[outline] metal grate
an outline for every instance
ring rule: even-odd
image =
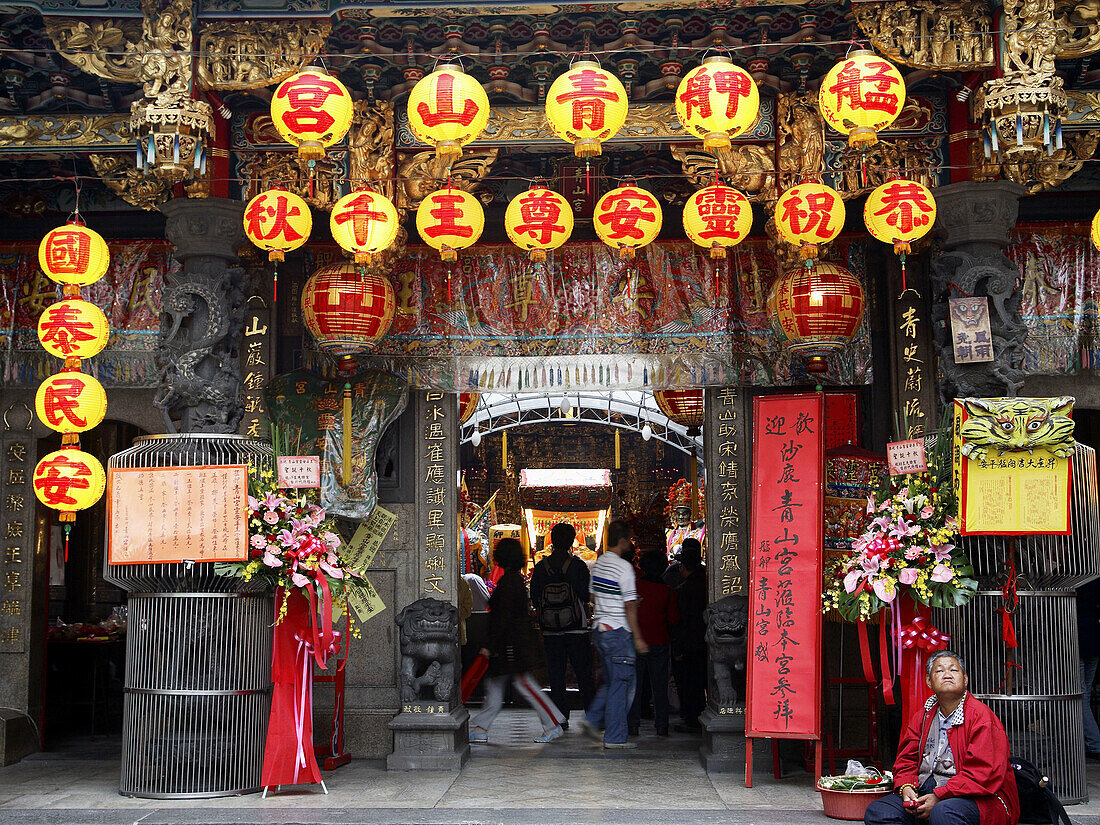
[[[120,794],[152,798],[199,798],[259,791],[271,695],[273,599],[254,593],[241,593],[241,580],[216,576],[210,563],[105,565],[105,578],[129,592],[122,764]],[[208,434],[146,436],[109,460],[109,467],[161,467],[242,464],[271,469],[274,462],[270,446],[246,437]]]
[[[193,433],[189,434],[147,436],[135,440],[134,446],[111,457],[108,462],[108,468],[201,466],[206,465],[247,464],[260,469],[275,469],[271,445],[243,436]],[[211,564],[198,563],[113,565],[104,560],[104,579],[129,592],[235,592],[247,589],[240,580],[215,575]]]

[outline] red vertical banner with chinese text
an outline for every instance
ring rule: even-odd
[[[824,452],[823,435],[824,398],[821,393],[762,396],[754,399],[753,438],[750,605],[751,615],[747,677],[746,736],[803,739],[820,739],[821,648],[822,622],[820,582],[822,577]]]

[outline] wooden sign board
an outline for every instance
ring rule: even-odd
[[[278,456],[277,461],[278,487],[285,489],[319,488],[321,480],[320,475],[320,456],[304,455],[302,456]]]
[[[248,465],[206,466],[131,468],[113,468],[108,471],[108,561],[112,564],[126,564],[231,561],[241,561],[247,558],[248,538]]]

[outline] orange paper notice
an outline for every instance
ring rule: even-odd
[[[111,564],[234,561],[246,559],[248,535],[247,466],[242,465],[147,468],[113,468],[108,471],[108,559]]]

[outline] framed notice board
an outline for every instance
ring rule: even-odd
[[[240,465],[134,468],[110,468],[107,481],[108,560],[110,564],[124,564],[233,561],[246,560],[248,549],[248,467]]]

